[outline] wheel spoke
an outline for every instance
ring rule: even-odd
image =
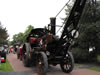
[[[48,64],[47,63],[47,57],[46,56],[42,51],[38,59],[37,67],[37,71],[38,75],[46,75],[47,68]]]
[[[72,71],[74,66],[74,60],[72,55],[69,51],[67,55],[66,53],[66,55],[63,59],[60,65],[63,72],[68,73]]]

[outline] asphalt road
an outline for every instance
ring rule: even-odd
[[[23,61],[18,60],[16,54],[9,54],[8,57],[8,59],[13,68],[15,72],[0,72],[0,75],[37,75],[35,68],[36,67],[24,67],[24,66],[22,62]],[[47,75],[100,75],[100,72],[98,72],[90,70],[84,68],[80,69],[79,68],[75,68],[71,73],[67,74],[61,71],[60,67],[59,66],[59,65],[55,66],[50,66],[48,70]]]

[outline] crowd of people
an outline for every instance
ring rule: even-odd
[[[22,45],[20,44],[17,45],[11,46],[9,46],[5,45],[7,46],[3,45],[5,46],[0,46],[0,64],[2,62],[6,62],[6,54],[14,53],[15,54],[16,52],[18,60],[20,58],[21,60],[22,56]]]

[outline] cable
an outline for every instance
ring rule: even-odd
[[[63,7],[58,13],[55,17],[57,17],[65,7],[67,5],[69,5],[67,4],[71,1],[69,0]],[[65,21],[64,22],[62,25],[62,27],[60,27],[56,33],[58,33],[60,30],[64,25]]]
[[[69,0],[63,7],[58,13],[55,17],[57,17],[65,7],[67,5],[69,5],[67,4],[71,1]]]
[[[58,33],[60,30],[64,25],[65,21],[62,25],[62,27],[60,27],[56,33]]]

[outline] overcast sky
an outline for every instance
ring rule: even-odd
[[[2,25],[7,28],[8,32],[10,36],[10,40],[11,39],[13,35],[18,33],[20,32],[24,32],[28,25],[32,25],[36,28],[40,27],[44,27],[46,25],[50,23],[49,18],[51,17],[55,17],[56,15],[60,10],[67,2],[69,0],[0,0],[0,20]],[[60,15],[58,18],[61,17]],[[63,14],[65,14],[64,12]]]

